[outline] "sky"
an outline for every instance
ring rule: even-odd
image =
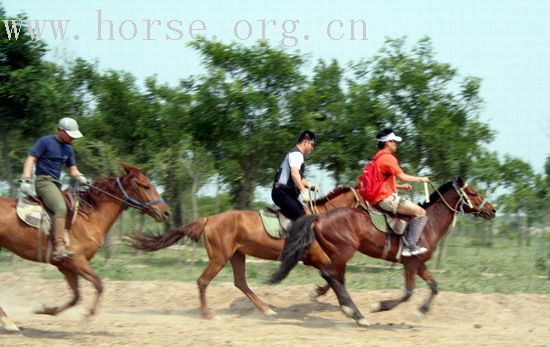
[[[174,85],[180,80],[204,71],[196,52],[187,46],[192,34],[199,34],[225,42],[252,44],[258,39],[267,39],[274,45],[281,45],[290,51],[299,51],[309,55],[309,72],[319,59],[336,59],[343,65],[373,56],[383,45],[385,38],[407,37],[409,46],[426,36],[431,37],[437,60],[457,68],[461,77],[476,76],[482,79],[481,95],[485,105],[479,117],[497,132],[495,140],[488,147],[503,156],[507,154],[529,162],[536,172],[542,173],[545,159],[550,153],[550,22],[550,1],[537,0],[453,1],[406,0],[383,1],[297,1],[85,1],[10,1],[1,2],[9,16],[24,12],[33,20],[67,20],[65,39],[55,38],[47,21],[42,37],[51,49],[48,58],[58,62],[78,57],[98,62],[101,69],[127,70],[141,80],[156,74],[158,80]],[[357,22],[352,38],[350,21]],[[367,30],[362,32],[362,22]]]

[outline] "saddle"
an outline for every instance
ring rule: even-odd
[[[290,225],[292,221],[283,215],[279,210],[275,208],[268,207],[264,210],[259,210],[259,214],[263,224],[265,230],[270,237],[277,239],[285,239],[287,236],[287,230]]]
[[[51,222],[51,217],[50,213],[43,205],[42,201],[38,197],[27,195],[23,195],[17,200],[16,211],[18,217],[29,226],[42,230],[45,234],[49,234]],[[77,199],[73,190],[68,188],[63,191],[62,194],[67,207],[66,229],[69,231],[78,213],[79,200]]]
[[[376,229],[382,232],[387,233],[393,233],[398,235],[402,235],[405,233],[408,223],[410,219],[410,216],[400,214],[396,215],[369,204],[366,204],[362,206],[369,214],[371,220]]]

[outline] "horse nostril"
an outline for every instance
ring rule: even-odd
[[[171,212],[169,211],[165,211],[163,214],[165,218],[169,218],[171,216]]]

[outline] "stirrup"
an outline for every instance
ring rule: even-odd
[[[54,251],[52,255],[52,260],[56,261],[67,260],[71,260],[74,254],[72,251],[66,250],[62,250],[58,251]]]

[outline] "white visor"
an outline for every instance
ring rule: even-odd
[[[384,143],[385,142],[393,140],[397,142],[401,142],[402,140],[402,138],[398,136],[396,136],[392,131],[391,133],[384,136],[376,140]]]

